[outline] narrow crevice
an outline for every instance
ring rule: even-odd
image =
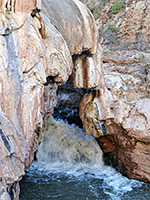
[[[40,11],[40,9],[36,7],[36,8],[32,10],[31,15],[33,18],[35,17],[39,20],[40,24],[40,26],[39,31],[43,39],[45,39],[46,38],[45,33],[45,24],[40,14],[41,9]]]
[[[3,132],[1,128],[0,130],[0,134],[2,141],[3,139],[4,144],[7,149],[10,154],[11,152],[11,147],[8,136],[6,136]]]

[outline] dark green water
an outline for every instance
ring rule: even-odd
[[[91,137],[87,136],[78,128],[72,125],[71,126],[61,121],[58,122],[51,118],[46,128],[41,146],[37,155],[38,161],[34,162],[30,169],[27,171],[25,176],[21,182],[21,191],[20,200],[52,200],[50,199],[59,200],[150,200],[150,184],[128,179],[117,172],[111,167],[105,166],[102,160],[102,153],[95,140]]]
[[[20,200],[49,200],[53,199],[58,200],[136,200],[150,200],[150,185],[136,181],[132,180],[128,180],[128,179],[119,175],[112,169],[108,169],[106,171],[107,174],[101,174],[101,177],[97,177],[93,174],[84,174],[77,176],[70,175],[66,173],[56,173],[45,172],[39,171],[33,168],[26,173],[24,178],[21,182],[21,191]],[[108,170],[108,174],[107,171]]]

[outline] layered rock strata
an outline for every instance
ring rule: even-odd
[[[150,114],[150,70],[149,39],[150,27],[149,23],[150,17],[149,12],[150,2],[145,0],[141,1],[134,1],[130,0],[120,1],[120,4],[112,0],[106,1],[82,0],[92,9],[95,15],[99,14],[97,21],[97,23],[100,35],[100,42],[104,49],[103,60],[105,87],[97,90],[96,94],[88,94],[81,100],[80,107],[80,115],[86,132],[98,138],[99,143],[103,150],[105,158],[110,161],[125,175],[129,177],[149,182],[150,178],[149,158],[150,148],[149,136],[150,132],[149,126],[150,126],[149,118]]]
[[[149,118],[150,114],[150,95],[149,72],[148,65],[149,67],[149,53],[145,53],[136,51],[132,52],[115,52],[106,51],[103,56],[104,64],[104,78],[106,87],[100,89],[95,95],[91,94],[86,95],[80,102],[80,114],[86,133],[90,134],[97,138],[105,156],[116,166],[118,170],[128,177],[148,182],[150,181],[149,154],[150,156],[150,122]]]
[[[1,199],[10,199],[10,193],[13,199],[19,199],[19,181],[22,177],[25,169],[30,166],[34,158],[34,154],[40,141],[41,131],[48,118],[52,113],[53,109],[56,104],[56,95],[57,87],[68,80],[72,73],[73,65],[73,61],[72,56],[76,56],[87,53],[91,56],[99,54],[97,48],[97,29],[93,17],[86,7],[81,3],[77,1],[54,1],[46,0],[42,2],[42,7],[46,14],[40,13],[41,2],[33,0],[27,1],[16,0],[18,1],[0,1],[0,45],[1,43],[0,60],[1,65],[0,74],[0,92],[1,96],[0,103],[0,195]],[[89,87],[97,86],[98,83],[92,82]],[[96,65],[91,69],[95,70],[98,60],[93,61]],[[93,71],[92,73],[97,73]]]
[[[94,19],[90,12],[81,2],[73,0],[55,0],[57,1],[49,0],[38,1],[32,0],[24,2],[20,0],[14,1],[6,1],[0,1],[0,41],[2,49],[0,52],[0,61],[1,65],[0,74],[0,158],[0,194],[2,199],[10,199],[10,192],[13,199],[19,199],[19,181],[22,177],[25,169],[30,166],[34,158],[34,153],[37,149],[41,135],[41,131],[56,105],[56,96],[57,88],[70,78],[72,83],[75,88],[87,88],[89,92],[84,96],[79,105],[81,118],[85,132],[92,135],[97,138],[105,154],[109,157],[122,173],[131,178],[134,178],[150,182],[149,157],[150,147],[149,142],[150,118],[149,107],[150,103],[149,91],[150,87],[149,54],[136,52],[124,52],[120,55],[110,51],[104,52],[104,73],[102,66],[102,52],[101,48],[98,44],[98,35]],[[142,159],[146,160],[146,166],[143,162]],[[43,13],[39,11],[42,8]]]
[[[150,16],[149,12],[150,6],[150,2],[146,0],[130,0],[120,1],[121,6],[119,9],[119,5],[115,5],[113,0],[110,0],[105,6],[101,6],[100,11],[101,9],[101,12],[98,21],[97,19],[97,23],[99,30],[101,38],[103,38],[103,43],[105,43],[106,47],[112,50],[112,51],[121,49],[124,50],[130,49],[131,50],[147,51],[148,53],[150,50],[150,44],[149,40],[150,32]]]

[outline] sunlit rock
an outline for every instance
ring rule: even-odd
[[[74,60],[74,66],[73,71],[71,76],[71,80],[72,84],[75,88],[90,88],[97,89],[100,87],[101,81],[103,78],[102,59],[102,50],[100,46],[98,45],[96,53],[93,55],[84,54],[84,53],[75,57]]]
[[[50,19],[48,18],[43,14],[41,14],[41,15],[46,27],[45,32],[45,38],[43,42],[44,42],[45,51],[43,55],[45,54],[47,61],[47,65],[45,66],[46,76],[51,76],[55,82],[60,83],[60,84],[67,81],[72,72],[73,64],[72,58],[66,42],[59,31],[52,25]]]
[[[129,116],[129,117],[126,118],[123,123],[123,128],[127,130],[128,131],[128,135],[134,137],[138,140],[142,141],[143,142],[149,142],[150,138],[150,100],[149,98],[146,98],[139,100],[134,107],[131,112]]]
[[[148,155],[150,155],[149,134],[149,129],[150,104],[149,91],[150,87],[149,82],[149,72],[148,68],[149,64],[149,53],[144,53],[136,51],[129,52],[129,51],[112,52],[104,52],[104,77],[106,88],[104,87],[97,90],[95,94],[88,94],[80,101],[80,116],[82,120],[84,129],[87,133],[96,137],[97,137],[100,145],[103,150],[105,156],[116,166],[119,171],[130,178],[132,178],[148,182],[150,181],[150,172]]]
[[[24,174],[24,170],[30,166],[34,158],[34,154],[40,141],[40,134],[43,126],[46,122],[48,117],[51,115],[56,104],[56,95],[57,87],[68,80],[73,68],[73,63],[71,55],[76,54],[82,54],[83,51],[88,51],[91,55],[97,52],[97,29],[92,15],[84,5],[77,1],[65,1],[69,8],[69,10],[64,7],[62,10],[60,7],[60,3],[64,5],[62,1],[58,2],[54,1],[44,1],[51,13],[56,15],[46,15],[40,13],[41,1],[30,0],[26,1],[17,0],[15,1],[0,1],[0,42],[1,46],[0,57],[0,96],[0,146],[1,150],[0,171],[0,196],[5,199],[9,199],[7,192],[12,188],[14,199],[19,199],[19,191],[18,182]],[[62,26],[57,26],[57,23]],[[67,13],[68,17],[66,18]]]
[[[88,51],[93,54],[96,53],[98,38],[98,34],[96,25],[94,19],[92,15],[85,5],[80,2],[81,1],[71,0],[73,1],[67,0],[64,1],[60,0],[54,0],[56,1],[50,0],[42,0],[42,10],[46,16],[50,19],[53,25],[60,31],[68,46],[70,51],[71,55],[78,54],[80,54],[85,51]]]
[[[114,119],[114,122],[120,124],[124,121],[122,120],[127,117],[130,109],[129,106],[122,101],[120,100],[114,95],[105,88],[101,89],[94,94],[88,94],[84,96],[80,103],[80,116],[82,120],[84,129],[86,133],[98,138],[98,137],[102,136],[106,134],[105,125],[105,120],[110,119]]]

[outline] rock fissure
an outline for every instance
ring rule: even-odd
[[[149,94],[149,50],[147,39],[149,32],[142,32],[148,27],[145,16],[138,20],[136,25],[137,13],[147,13],[148,5],[134,1],[130,2],[131,8],[124,9],[112,16],[112,11],[113,1],[105,2],[107,9],[103,8],[97,23],[100,32],[106,40],[101,46],[98,43],[98,31],[93,17],[85,5],[78,1],[45,0],[39,1],[34,0],[24,1],[19,0],[6,2],[2,0],[0,6],[1,13],[0,28],[0,35],[6,37],[0,37],[0,43],[2,50],[0,53],[0,62],[2,66],[0,70],[0,115],[1,119],[0,140],[0,177],[0,195],[6,199],[10,199],[8,192],[9,189],[13,191],[12,197],[19,200],[19,189],[18,182],[24,174],[24,170],[30,166],[34,159],[34,152],[36,152],[41,139],[41,135],[49,117],[54,111],[55,106],[59,115],[59,106],[64,109],[65,115],[70,119],[71,123],[75,121],[81,126],[83,125],[84,131],[97,139],[104,153],[113,164],[117,166],[119,170],[128,177],[150,182],[150,169],[143,165],[143,159],[150,167],[150,143],[149,128],[150,130],[149,107],[150,103]],[[104,49],[103,64],[102,61],[102,46]],[[113,24],[108,24],[109,20],[114,20]],[[119,15],[125,17],[119,21]],[[142,41],[141,46],[137,46],[139,41]],[[69,79],[75,89],[70,86]],[[127,46],[132,48],[127,52]],[[146,52],[142,53],[142,49],[146,49]],[[58,94],[58,108],[56,107],[57,101]],[[117,41],[120,37],[122,41]],[[129,44],[124,42],[129,40]],[[7,36],[6,30],[9,31]],[[140,29],[136,27],[140,25]],[[66,86],[62,85],[66,82]]]

